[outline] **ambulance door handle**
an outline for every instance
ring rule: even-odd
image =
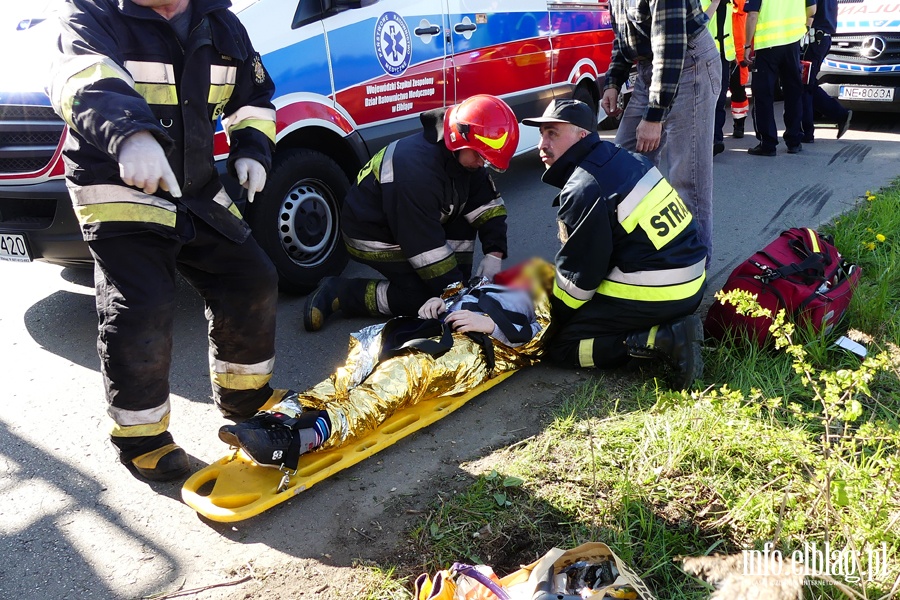
[[[437,25],[432,25],[428,24],[431,26],[422,26],[418,27],[414,30],[415,36],[437,36],[440,32],[440,27]]]
[[[470,23],[462,22],[464,23],[459,23],[454,26],[454,31],[457,33],[462,34],[466,32],[471,32],[477,30],[477,25],[473,23],[469,22]]]

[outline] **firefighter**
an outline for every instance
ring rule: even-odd
[[[98,348],[111,425],[111,439],[121,461],[136,474],[150,480],[170,480],[184,475],[189,470],[188,457],[169,432],[170,408],[169,374],[172,355],[177,273],[183,275],[204,298],[209,326],[209,358],[213,398],[222,413],[237,418],[250,417],[268,401],[279,401],[286,391],[273,391],[269,384],[273,369],[277,274],[272,264],[250,235],[250,229],[222,186],[214,166],[213,137],[219,116],[230,138],[229,172],[247,189],[250,202],[263,189],[274,146],[275,112],[271,102],[274,86],[228,0],[66,0],[61,18],[60,52],[49,91],[54,108],[70,127],[64,151],[68,187],[83,234],[95,261],[96,306],[99,317]]]
[[[553,329],[547,350],[547,358],[566,367],[604,368],[622,365],[631,357],[662,359],[669,366],[669,381],[674,389],[684,389],[702,374],[702,324],[694,313],[702,300],[706,279],[706,248],[700,240],[694,219],[682,199],[648,159],[600,138],[594,130],[594,112],[584,103],[573,100],[554,100],[541,117],[523,120],[523,125],[541,127],[540,156],[547,169],[541,180],[562,190],[555,200],[561,246],[556,255],[556,276],[551,299]]]
[[[356,183],[349,191],[342,209],[342,232],[349,254],[357,261],[378,270],[387,280],[326,277],[307,299],[304,311],[304,329],[317,332],[332,313],[339,311],[345,316],[381,316],[415,315],[422,303],[439,294],[449,284],[470,279],[476,235],[481,241],[484,256],[475,274],[490,279],[499,271],[507,252],[506,208],[485,166],[505,171],[518,145],[518,124],[513,112],[500,98],[477,94],[450,108],[421,113],[423,132],[397,140],[378,152],[360,172]]]

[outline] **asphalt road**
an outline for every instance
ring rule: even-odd
[[[259,517],[232,526],[207,522],[181,502],[179,484],[148,484],[134,478],[117,462],[107,443],[103,401],[95,347],[96,324],[90,274],[42,264],[0,263],[0,337],[2,341],[0,426],[0,598],[138,598],[179,587],[194,588],[232,579],[247,563],[273,570],[290,562],[319,573],[389,552],[398,532],[385,529],[402,521],[403,506],[425,506],[433,497],[436,478],[463,473],[459,464],[531,435],[541,427],[536,416],[586,375],[540,366],[521,373],[439,423]],[[710,273],[710,291],[718,289],[732,268],[784,228],[794,226],[815,226],[852,207],[865,192],[887,184],[900,173],[900,116],[857,114],[852,131],[837,141],[834,129],[820,128],[817,142],[798,155],[779,154],[776,158],[748,156],[745,150],[756,141],[726,139],[727,151],[715,159],[715,252]],[[198,468],[220,457],[225,449],[214,433],[223,422],[210,403],[208,386],[205,321],[200,299],[185,285],[180,288],[172,385],[172,432]],[[301,325],[302,298],[281,298],[275,385],[303,389],[325,378],[344,356],[347,334],[368,321],[333,321],[321,334],[306,334]],[[551,258],[556,246],[552,188],[539,183],[542,167],[534,151],[516,159],[508,172],[496,179],[510,210],[511,263],[535,255]],[[226,597],[228,592],[209,590],[201,598]]]

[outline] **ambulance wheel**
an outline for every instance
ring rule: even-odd
[[[582,83],[574,91],[572,95],[573,99],[583,102],[589,106],[593,112],[595,117],[598,115],[598,102],[586,85]],[[597,85],[592,82],[588,85]]]
[[[257,241],[273,262],[279,274],[279,288],[287,293],[306,294],[313,290],[322,278],[329,275],[338,275],[347,264],[348,256],[341,237],[340,226],[340,209],[350,185],[348,178],[338,164],[323,153],[307,149],[292,149],[276,154],[264,191],[248,208],[247,220]]]

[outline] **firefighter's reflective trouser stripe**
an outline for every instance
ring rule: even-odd
[[[423,302],[439,294],[427,286],[408,262],[398,262],[394,263],[369,261],[357,259],[375,269],[387,278],[386,280],[362,279],[348,279],[338,295],[341,311],[344,316],[387,316],[416,315]],[[471,263],[459,264],[464,280],[470,279],[472,267]]]
[[[204,299],[209,323],[208,337],[213,399],[223,412],[250,417],[273,394],[269,384],[274,361],[275,315],[277,295],[277,275],[270,261],[251,236],[241,245],[229,241],[199,219],[192,219],[188,213],[178,212],[177,240],[150,233],[123,235],[88,242],[95,260],[95,281],[99,328],[98,350],[112,425],[111,436],[124,461],[165,444],[170,413],[169,376],[173,346],[173,322],[176,309],[177,273],[181,273]]]
[[[562,366],[584,368],[608,368],[622,365],[628,358],[625,340],[629,333],[647,331],[652,327],[693,313],[700,304],[705,288],[704,284],[693,296],[681,300],[662,302],[643,302],[611,297],[598,294],[574,313],[568,321],[563,323],[548,343],[546,358]]]

